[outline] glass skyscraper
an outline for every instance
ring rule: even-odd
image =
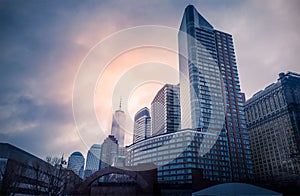
[[[248,134],[246,128],[245,116],[243,106],[243,92],[241,94],[234,50],[232,35],[214,29],[210,23],[198,13],[194,6],[189,5],[185,10],[180,28],[179,37],[179,50],[180,88],[182,128],[200,129],[204,132],[214,133],[218,138],[213,148],[219,153],[220,148],[219,141],[226,141],[224,147],[227,146],[231,165],[231,175],[233,181],[246,181],[253,178],[251,154]]]
[[[248,135],[245,123],[245,115],[243,110],[244,95],[240,90],[239,82],[233,44],[232,36],[226,33],[215,30],[211,24],[197,12],[194,6],[190,5],[185,9],[178,36],[180,83],[180,99],[181,129],[174,132],[166,132],[153,128],[153,133],[158,132],[151,137],[128,146],[128,158],[127,163],[130,165],[136,165],[140,163],[154,162],[158,167],[158,179],[159,183],[178,183],[185,184],[194,183],[195,179],[208,180],[212,182],[251,181],[253,177],[251,154]],[[164,114],[166,113],[162,110],[152,110],[152,116]],[[165,95],[162,90],[155,99],[162,101]],[[192,171],[199,171],[199,175],[195,176]],[[165,118],[165,123],[170,119]]]
[[[73,153],[72,153],[68,159],[68,163],[67,168],[71,170],[81,178],[85,177],[83,176],[84,172],[84,162],[85,160],[83,156],[80,152],[75,152]]]
[[[150,136],[151,134],[151,121],[150,112],[148,108],[146,107],[144,107],[137,112],[134,118],[134,128],[133,141],[134,143],[138,141],[142,140]]]
[[[99,144],[93,144],[87,154],[86,165],[84,175],[85,178],[89,177],[90,175],[99,170],[100,159],[101,149],[101,145]]]
[[[180,123],[181,119],[180,114],[179,85],[166,84],[160,89],[154,98],[151,104],[151,108],[152,128],[152,135],[156,135],[169,132],[174,132],[180,129]]]
[[[119,108],[119,109],[115,111],[115,112],[113,116],[112,122],[111,135],[113,135],[118,141],[119,146],[122,147],[124,146],[125,132],[125,126],[126,116],[124,111],[122,111],[121,106],[121,102]]]

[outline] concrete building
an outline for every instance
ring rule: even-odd
[[[68,164],[67,168],[70,170],[74,171],[80,178],[81,178],[85,177],[83,176],[84,172],[84,164],[85,160],[83,156],[80,152],[73,152],[68,159]]]
[[[160,89],[154,98],[151,104],[151,108],[152,128],[152,135],[158,135],[164,133],[170,132],[174,132],[180,129],[180,123],[181,119],[180,110],[180,102],[179,89],[179,85],[175,85],[167,84]]]
[[[84,178],[86,178],[95,172],[99,170],[100,159],[101,149],[101,145],[99,144],[93,144],[88,152],[86,161],[86,165],[84,174]]]
[[[276,180],[277,182],[290,181],[295,182],[300,180],[300,158],[300,139],[300,74],[289,72],[285,74],[280,72],[278,81],[268,86],[263,90],[255,94],[246,102],[245,107],[247,125],[250,135],[250,140],[253,157],[253,162],[254,172],[258,181],[269,182]]]
[[[134,126],[133,143],[142,140],[150,136],[151,134],[151,119],[149,109],[146,107],[144,107],[137,112],[134,118]]]

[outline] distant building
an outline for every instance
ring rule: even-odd
[[[88,152],[86,161],[86,165],[84,175],[85,178],[89,177],[90,175],[99,170],[100,159],[101,149],[101,145],[99,144],[93,144]]]
[[[250,140],[253,157],[254,172],[258,181],[270,182],[273,181],[299,181],[300,171],[300,98],[300,74],[289,72],[285,74],[280,72],[278,81],[270,85],[263,90],[255,94],[246,102],[245,107],[247,125],[250,135]]]
[[[101,146],[100,162],[99,169],[102,169],[107,167],[110,166],[114,165],[114,163],[118,154],[119,147],[117,139],[112,135],[109,135],[104,141]]]
[[[84,164],[85,160],[83,156],[80,152],[76,152],[72,153],[68,159],[68,164],[67,168],[70,170],[74,171],[80,178],[83,178],[84,168]]]
[[[121,102],[119,108],[119,109],[115,111],[115,112],[113,116],[112,122],[111,135],[113,135],[118,141],[119,146],[124,147],[125,132],[125,128],[126,116],[124,111],[122,111],[121,106]]]
[[[133,143],[144,139],[150,136],[151,134],[151,119],[149,109],[146,107],[144,107],[137,112],[134,118],[134,128],[133,139]]]
[[[0,143],[0,195],[68,195],[72,195],[76,187],[81,183],[81,179],[72,171],[68,170],[64,168],[60,165],[54,166],[31,154],[12,145],[5,143]]]
[[[152,128],[152,135],[158,135],[164,133],[170,132],[174,132],[180,129],[181,114],[180,113],[180,102],[179,89],[179,85],[175,85],[167,84],[160,89],[153,100],[151,104],[151,108]]]

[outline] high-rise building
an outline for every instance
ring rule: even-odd
[[[109,135],[104,141],[101,146],[101,150],[100,159],[99,169],[102,169],[109,166],[113,166],[116,158],[118,156],[118,152],[119,148],[118,141],[113,135]]]
[[[73,152],[68,159],[68,163],[67,168],[73,171],[81,178],[83,178],[84,168],[84,164],[85,160],[83,156],[80,152]]]
[[[134,118],[134,128],[133,139],[133,143],[144,139],[150,136],[151,134],[151,119],[149,109],[146,107],[144,107],[137,112]]]
[[[119,146],[123,147],[124,145],[125,132],[125,128],[126,116],[124,111],[122,111],[121,106],[121,102],[119,108],[119,109],[115,111],[114,115],[113,116],[112,122],[111,135],[113,135],[118,141]]]
[[[253,178],[251,154],[248,135],[245,122],[245,115],[243,109],[243,95],[240,90],[239,81],[236,62],[232,37],[230,34],[215,30],[211,24],[206,19],[202,17],[191,4],[185,10],[180,28],[179,37],[179,51],[180,89],[181,117],[182,121],[181,128],[185,128],[200,129],[204,132],[214,133],[218,138],[210,153],[217,157],[218,162],[220,158],[220,149],[224,148],[228,148],[231,165],[231,175],[233,181],[246,181]],[[225,145],[221,147],[220,143]]]
[[[99,170],[100,159],[101,149],[101,145],[99,144],[93,144],[87,154],[86,166],[85,168],[84,177],[86,178],[88,177],[95,172]]]
[[[300,165],[299,161],[300,155],[300,74],[289,72],[286,74],[280,72],[278,81],[270,85],[263,90],[256,93],[246,102],[245,107],[247,125],[250,135],[250,140],[253,157],[253,166],[255,175],[258,181],[270,182],[275,180],[278,182],[287,181],[289,180],[294,182],[299,179],[300,173]]]
[[[181,118],[180,113],[180,106],[179,89],[179,85],[175,85],[167,84],[160,89],[154,98],[151,104],[151,108],[152,128],[152,135],[156,135],[169,132],[174,132],[180,129],[180,122]]]

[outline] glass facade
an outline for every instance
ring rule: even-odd
[[[191,5],[186,8],[179,32],[179,50],[180,54],[179,58],[180,78],[181,108],[182,128],[190,128],[197,129],[201,128],[205,132],[210,132],[219,135],[216,145],[217,149],[220,138],[227,142],[229,155],[231,166],[232,181],[248,181],[253,179],[253,171],[249,138],[247,130],[243,105],[244,99],[244,95],[240,90],[237,68],[232,37],[231,35],[214,29],[212,25],[198,13],[196,9]]]
[[[118,141],[119,146],[123,147],[124,146],[125,132],[125,125],[126,117],[125,112],[121,110],[121,105],[119,109],[120,110],[116,110],[113,116],[112,122],[111,135],[114,135],[115,137]]]
[[[219,143],[220,147],[215,146],[211,149],[211,145],[215,143],[215,135],[209,133],[191,130],[192,129],[186,129],[175,132],[158,135],[142,140],[127,147],[128,154],[127,155],[127,165],[132,166],[144,163],[153,163],[158,166],[158,183],[183,184],[192,183],[192,169],[196,168],[201,170],[203,175],[202,178],[205,179],[227,182],[231,180],[230,162],[228,154],[227,142],[220,139]],[[198,156],[201,154],[206,154],[202,156]],[[224,137],[219,137],[223,139]]]
[[[180,129],[180,122],[181,118],[180,114],[179,89],[179,85],[177,85],[165,84],[158,92],[153,100],[151,104],[151,108],[152,128],[152,135],[156,135],[168,132],[172,132],[176,131]]]
[[[151,119],[149,110],[146,106],[145,108],[143,108],[136,113],[134,120],[134,126],[133,143],[142,140],[150,136],[151,134]]]
[[[86,165],[84,175],[85,178],[89,177],[92,174],[97,171],[98,171],[100,162],[101,146],[100,144],[94,144],[90,149],[88,152],[86,161]]]

